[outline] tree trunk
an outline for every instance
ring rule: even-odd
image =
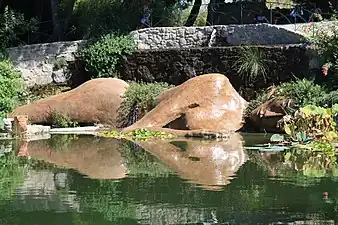
[[[189,16],[185,24],[185,26],[193,26],[196,20],[200,10],[202,2],[202,0],[195,0],[194,4],[192,8]]]
[[[53,27],[52,41],[59,41],[63,40],[65,33],[66,32],[68,28],[68,24],[73,12],[74,7],[76,0],[68,0],[65,5],[63,10],[60,9],[60,0],[50,0],[51,6],[52,15]],[[61,22],[61,17],[63,18],[63,22]]]
[[[76,0],[68,0],[68,4],[65,7],[64,11],[65,17],[63,18],[65,18],[62,29],[63,33],[62,34],[62,39],[67,31],[69,22],[71,18],[73,13],[74,7]]]
[[[50,0],[51,10],[52,14],[53,30],[51,41],[60,41],[61,35],[61,24],[60,20],[59,13],[60,0]]]

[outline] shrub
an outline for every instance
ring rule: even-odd
[[[267,89],[259,93],[258,94],[256,99],[250,102],[248,109],[247,107],[246,115],[250,114],[252,110],[253,110],[265,102],[270,98],[274,97],[279,98],[292,99],[292,106],[285,110],[290,114],[294,114],[296,110],[307,105],[317,105],[319,99],[326,95],[326,89],[318,85],[311,81],[305,79],[299,80],[283,83],[275,87],[275,92],[270,97]]]
[[[113,0],[78,0],[75,6],[75,8],[71,23],[73,24],[75,34],[74,32],[75,39],[86,39],[103,35],[113,32],[128,33],[141,27],[142,25],[140,20],[145,14],[144,6],[149,4],[148,0],[129,1]],[[157,0],[155,1],[151,1],[151,26],[173,26],[177,19],[177,8],[176,1]]]
[[[338,88],[338,28],[337,30],[338,23],[333,21],[331,26],[327,25],[317,29],[316,33],[308,40],[317,46],[317,50],[321,58],[322,63],[323,67],[323,71],[324,75],[328,75],[324,79],[324,83],[330,90],[334,90]]]
[[[169,88],[173,87],[165,83],[140,83],[132,82],[127,90],[124,95],[124,99],[119,109],[118,113],[118,117],[120,122],[120,126],[123,127],[128,126],[135,122],[139,119],[146,113],[155,107],[155,100],[158,95]]]
[[[263,52],[258,48],[256,47],[240,47],[239,56],[238,54],[237,59],[233,66],[236,72],[247,82],[251,82],[255,81],[260,75],[266,82],[266,78],[268,67],[268,65],[270,62],[265,56]]]
[[[23,81],[20,73],[15,71],[14,67],[10,61],[8,60],[0,60],[0,117],[5,115],[7,113],[12,111],[19,103],[20,96],[23,92],[24,91],[23,86]]]
[[[285,83],[283,83],[277,87],[277,90],[275,94],[276,97],[284,97],[293,100],[293,104],[292,108],[289,109],[289,113],[293,114],[296,110],[307,105],[316,105],[319,98],[326,94],[326,89],[319,85],[314,83],[315,82],[304,79],[301,79],[303,80],[298,79],[298,80]]]
[[[296,111],[292,118],[284,119],[284,129],[287,135],[289,135],[293,140],[298,141],[305,141],[309,137],[313,138],[327,141],[331,141],[337,138],[336,125],[335,120],[335,116],[338,111],[338,105],[335,105],[331,108],[324,108],[312,105],[308,105],[303,107]]]
[[[52,127],[58,128],[62,128],[75,127],[79,124],[77,122],[73,121],[66,115],[62,113],[58,112],[54,110],[53,109],[51,113]]]
[[[129,54],[135,50],[135,44],[132,38],[128,36],[119,36],[110,34],[102,37],[96,42],[79,51],[78,56],[84,61],[86,65],[86,69],[89,73],[92,78],[105,77],[118,77],[117,68],[122,59],[123,55]]]
[[[326,107],[331,107],[335,104],[338,104],[338,91],[332,91],[318,98],[317,103],[319,106]]]
[[[28,21],[24,19],[24,14],[17,12],[16,12],[12,10],[7,7],[5,7],[4,13],[0,15],[0,49],[4,49],[4,48],[16,46],[22,44],[22,39],[21,41],[20,36],[28,33],[29,32],[33,32],[37,31],[38,27],[38,22],[36,19],[32,19]]]

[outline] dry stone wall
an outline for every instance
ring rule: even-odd
[[[251,24],[249,25],[222,25],[202,27],[159,27],[142,29],[131,32],[131,34],[137,45],[138,49],[160,49],[183,48],[209,47],[222,46],[251,45],[268,45],[291,44],[298,44],[303,42],[303,36],[299,33],[293,32],[282,27],[268,24]]]
[[[9,56],[13,62],[16,69],[21,72],[26,86],[31,87],[37,85],[45,85],[49,84],[54,83],[58,84],[66,82],[67,78],[67,73],[66,66],[68,62],[74,61],[74,54],[86,41],[76,41],[74,42],[59,42],[42,44],[28,45],[20,47],[12,48],[7,49]]]

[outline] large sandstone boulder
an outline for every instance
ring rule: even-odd
[[[11,114],[10,116],[17,115],[28,115],[28,120],[32,123],[36,124],[45,123],[51,123],[51,116],[52,110],[68,116],[73,121],[81,123],[100,123],[114,126],[116,123],[117,111],[122,101],[122,97],[124,93],[129,86],[127,83],[122,80],[114,78],[100,78],[91,80],[70,91],[46,98],[30,104],[16,108]]]
[[[248,103],[238,94],[229,81],[227,77],[221,74],[208,74],[195,77],[178,86],[168,90],[161,94],[157,100],[157,106],[149,112],[141,119],[132,125],[122,130],[126,132],[141,128],[159,128],[166,127],[178,130],[205,130],[221,132],[225,132],[236,131],[242,127],[243,123],[243,113]]]

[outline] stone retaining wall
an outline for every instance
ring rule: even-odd
[[[241,91],[242,96],[248,100],[253,96],[252,93],[261,88],[265,88],[278,83],[292,80],[296,76],[301,78],[310,75],[310,67],[316,68],[316,64],[312,61],[313,55],[310,49],[300,46],[258,46],[259,50],[264,54],[265,61],[264,63],[268,70],[266,77],[260,76],[256,78],[240,77],[237,72],[238,67],[234,66],[243,52],[243,48],[239,47],[222,47],[202,48],[180,49],[141,50],[140,50],[127,57],[124,62],[122,71],[122,77],[127,80],[132,80],[150,82],[166,82],[176,85],[180,84],[192,77],[196,75],[208,73],[219,73],[226,74],[237,91]]]
[[[131,32],[131,34],[137,45],[138,49],[157,49],[180,48],[187,48],[219,46],[253,45],[266,45],[289,44],[295,44],[302,43],[304,37],[300,34],[286,29],[280,26],[276,26],[268,24],[252,24],[248,25],[222,25],[202,27],[159,27],[142,29]]]
[[[145,80],[150,76],[169,76],[168,72],[165,72],[154,65],[153,61],[161,61],[161,65],[171,71],[170,76],[174,76],[176,80],[184,80],[186,75],[182,75],[181,69],[175,69],[181,65],[185,68],[193,66],[196,70],[206,72],[224,72],[224,69],[216,69],[225,64],[219,60],[224,59],[228,59],[239,52],[235,52],[228,50],[222,50],[213,48],[209,49],[203,48],[209,46],[214,47],[240,45],[265,45],[288,44],[300,43],[303,39],[301,34],[279,27],[267,24],[260,24],[256,25],[239,25],[200,27],[165,27],[149,28],[133,31],[131,34],[138,46],[138,50],[144,50],[144,52],[137,52],[127,59],[131,60],[123,73],[128,77],[133,76],[140,77],[142,72]],[[30,87],[38,85],[45,85],[53,83],[62,84],[67,80],[68,72],[63,64],[74,61],[74,53],[87,42],[85,41],[76,41],[72,42],[61,42],[30,45],[8,49],[9,55],[13,62],[16,69],[22,73],[26,86]],[[81,75],[71,78],[83,82],[88,79],[81,64],[72,63]],[[292,66],[296,56],[291,55],[283,61],[290,61]],[[159,50],[154,53],[147,50]],[[156,57],[165,57],[162,59],[156,59]],[[195,65],[201,64],[203,68]],[[170,69],[167,65],[174,66]],[[195,57],[192,53],[198,54]],[[168,65],[165,60],[169,60]],[[184,52],[180,49],[186,49]],[[156,55],[155,59],[152,54]],[[190,53],[187,49],[191,49]],[[289,68],[285,68],[287,72]],[[195,58],[199,59],[194,61]]]
[[[42,44],[28,45],[20,47],[12,48],[7,49],[9,56],[13,62],[16,69],[21,72],[26,86],[31,87],[37,85],[45,85],[53,83],[59,84],[65,82],[67,77],[67,72],[65,68],[68,62],[74,61],[74,55],[73,53],[77,51],[79,47],[86,43],[83,41],[75,41],[73,42],[59,42]]]

